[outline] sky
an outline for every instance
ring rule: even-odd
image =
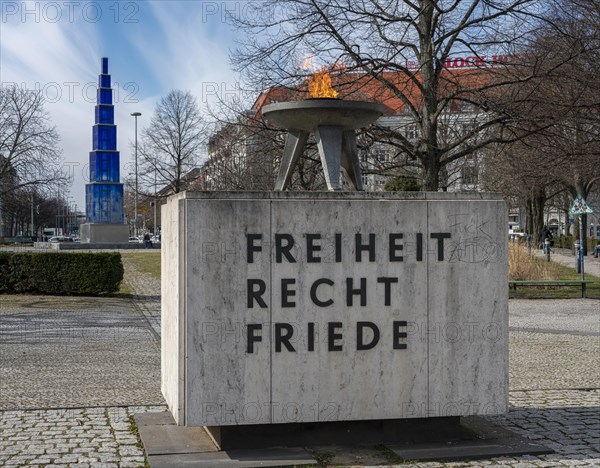
[[[46,100],[45,107],[58,131],[66,170],[73,174],[73,183],[61,191],[81,211],[85,205],[84,187],[88,179],[88,161],[92,143],[96,86],[101,67],[101,57],[109,57],[109,72],[112,77],[118,145],[121,155],[121,180],[134,171],[134,158],[131,146],[135,133],[133,112],[141,112],[138,122],[139,130],[148,124],[157,101],[173,89],[190,90],[202,106],[216,102],[217,98],[226,100],[238,94],[237,76],[229,66],[229,50],[235,47],[235,32],[231,24],[230,14],[245,15],[247,1],[151,0],[51,1],[22,1],[0,0],[0,80],[3,86],[12,83],[31,89],[40,89]]]

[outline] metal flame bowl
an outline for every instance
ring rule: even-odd
[[[344,100],[332,98],[316,98],[306,100],[276,103],[264,106],[262,110],[263,116],[273,124],[287,129],[300,130],[306,132],[314,132],[317,127],[324,126],[333,126],[340,127],[344,130],[353,130],[364,127],[370,124],[383,114],[384,106],[372,102]]]

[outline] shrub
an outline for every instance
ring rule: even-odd
[[[574,251],[574,242],[579,240],[577,237],[577,239],[572,236],[560,236],[558,239],[558,247],[563,248],[569,249]],[[586,241],[587,241],[587,248],[588,252],[593,252],[595,247],[598,243],[598,240],[594,238],[588,237]]]
[[[558,244],[557,247],[569,249],[573,249],[574,238],[571,236],[559,236],[557,240],[558,240]]]
[[[421,191],[422,187],[419,181],[415,177],[405,176],[394,176],[391,180],[387,182],[384,188],[386,192],[387,191],[401,192],[404,191]]]
[[[25,293],[79,295],[95,295],[116,292],[123,277],[124,270],[119,253],[85,253],[43,252],[0,252],[0,293]]]

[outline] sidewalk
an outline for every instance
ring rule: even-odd
[[[551,261],[556,262],[568,267],[575,269],[576,262],[576,258],[573,254],[570,249],[556,248],[551,248]],[[584,273],[599,277],[600,277],[600,257],[596,259],[590,251],[587,256],[584,257]],[[535,249],[535,255],[541,258],[546,258],[540,249]]]
[[[144,467],[144,457],[135,428],[131,426],[131,414],[165,409],[164,400],[160,391],[160,348],[146,320],[127,298],[77,297],[2,295],[0,299],[0,466],[123,467]]]

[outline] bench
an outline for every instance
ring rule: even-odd
[[[509,280],[509,288],[513,288],[513,298],[517,299],[517,286],[581,286],[582,290],[582,298],[586,298],[586,284],[594,282],[591,280]]]

